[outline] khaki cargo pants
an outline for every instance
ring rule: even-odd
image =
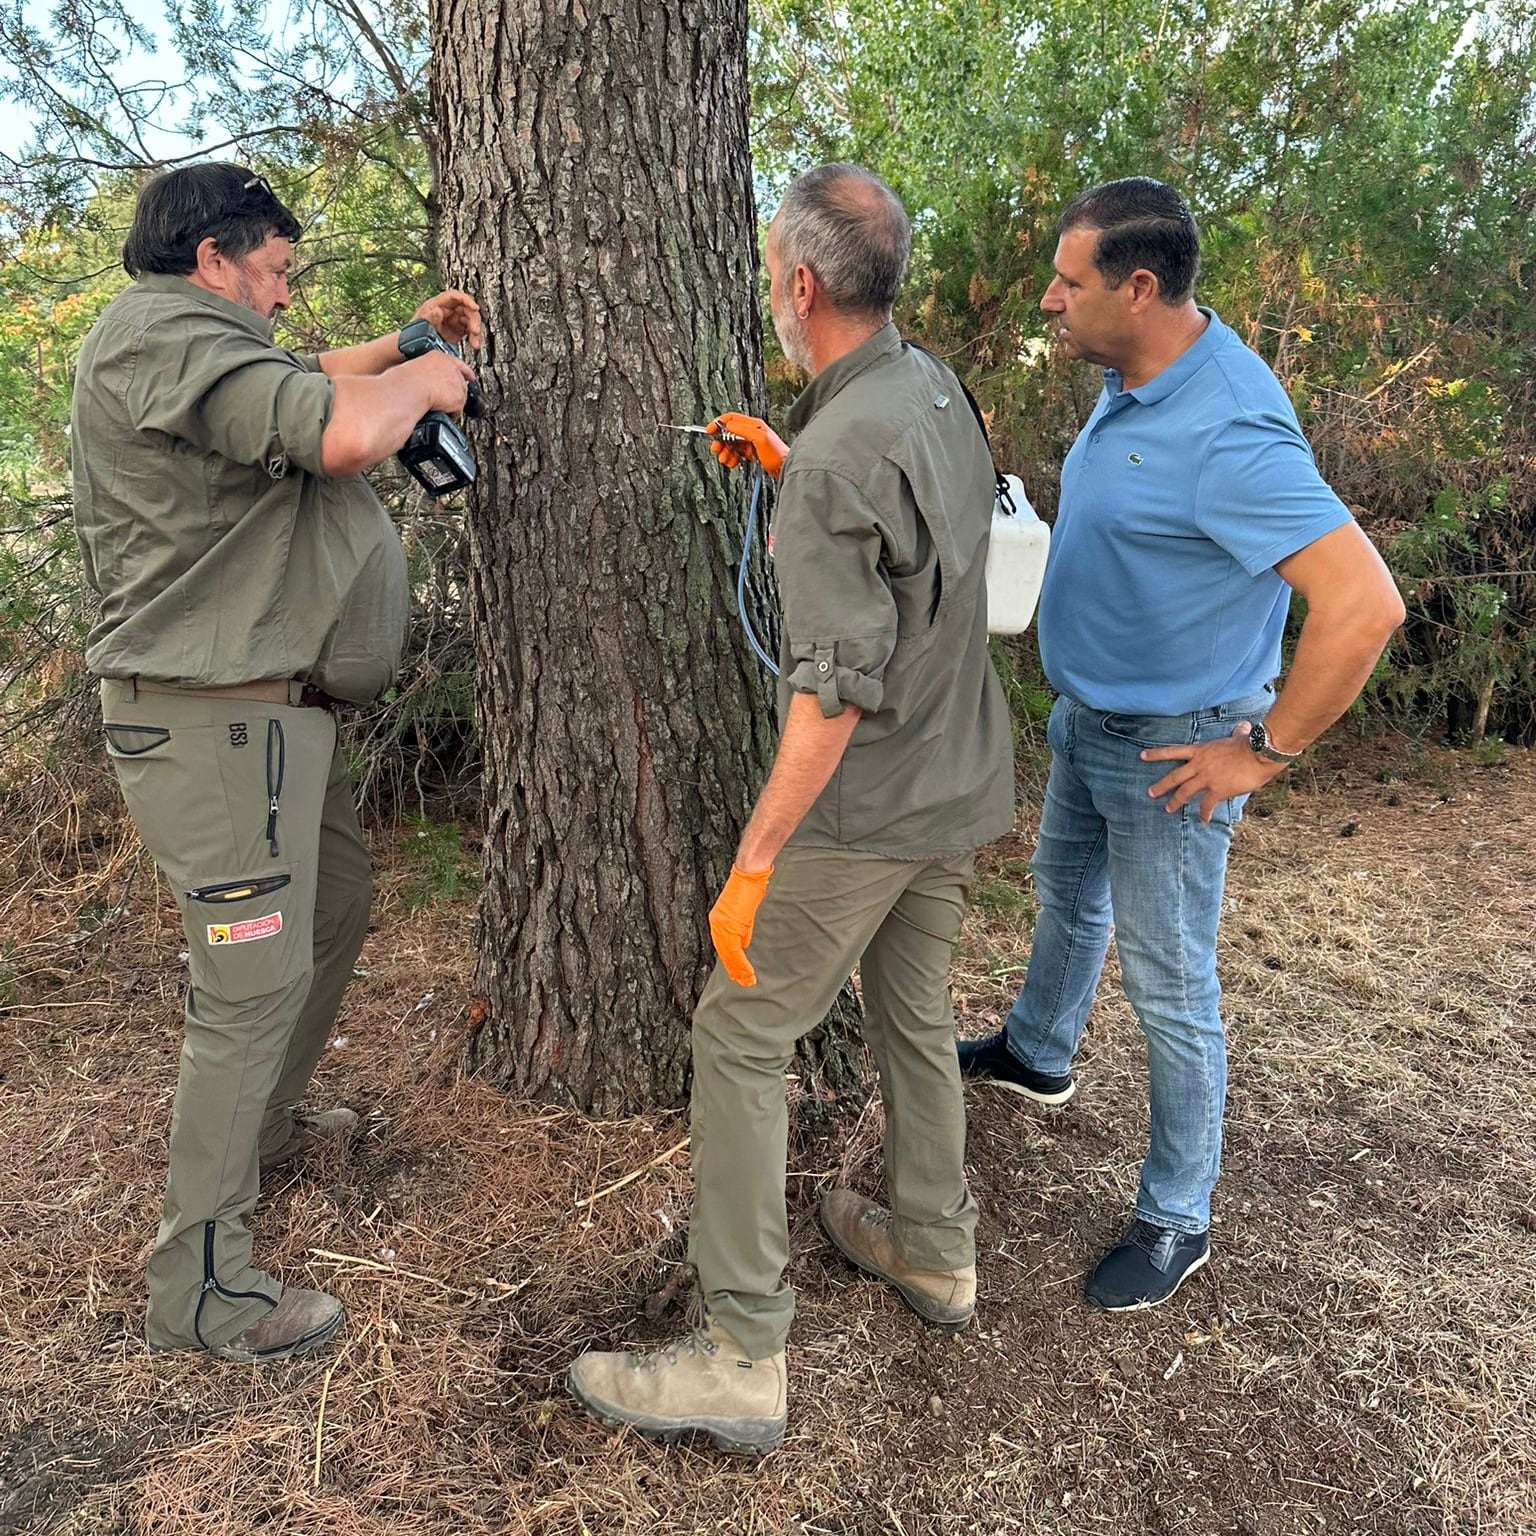
[[[753,1359],[783,1350],[794,1311],[793,1292],[783,1278],[789,1255],[785,1201],[787,1124],[784,1074],[798,1038],[821,1021],[856,964],[860,968],[865,1035],[878,1068],[885,1119],[885,1173],[896,1246],[910,1264],[943,1271],[973,1264],[976,1212],[963,1171],[965,1122],[947,974],[970,889],[973,856],[908,862],[854,851],[790,846],[778,858],[747,952],[758,978],[754,988],[738,987],[717,964],[694,1013],[691,1139],[695,1194],[688,1247],[707,1306]]]
[[[199,1348],[225,1343],[276,1304],[282,1285],[253,1265],[248,1221],[259,1192],[259,1156],[283,1146],[294,1128],[293,1111],[324,1048],[366,930],[372,879],[333,716],[323,709],[136,690],[133,683],[107,680],[100,691],[109,754],[134,823],[175,895],[185,925],[190,979],[162,1218],[148,1272],[147,1341],[156,1348]]]

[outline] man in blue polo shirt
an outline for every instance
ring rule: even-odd
[[[1104,391],[1068,456],[1037,623],[1043,666],[1058,695],[1047,733],[1053,756],[1033,870],[1040,907],[1026,982],[999,1034],[959,1046],[962,1071],[1047,1105],[1064,1103],[1075,1091],[1071,1068],[1114,926],[1124,985],[1148,1041],[1150,1136],[1131,1225],[1086,1281],[1088,1299],[1113,1311],[1156,1305],[1209,1258],[1209,1205],[1219,1166],[1227,1067],[1214,954],[1231,833],[1247,795],[1284,771],[1354,700],[1404,613],[1399,594],[1380,557],[1319,473],[1287,397],[1266,365],[1193,296],[1200,240],[1190,209],[1173,189],[1137,176],[1091,189],[1072,201],[1061,219],[1054,278],[1041,301],[1067,354],[1103,368]],[[1274,690],[1291,591],[1309,605],[1283,693]]]

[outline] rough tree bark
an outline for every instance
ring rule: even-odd
[[[697,439],[662,429],[763,399],[755,211],[747,146],[746,0],[432,0],[434,109],[441,134],[441,215],[445,272],[480,299],[489,325],[482,369],[495,409],[475,438],[481,473],[471,512],[471,582],[487,818],[478,984],[489,1011],[470,1041],[470,1063],[513,1091],[611,1113],[680,1100],[688,1071],[688,1018],[711,961],[706,919],[776,738],[771,693],[739,630],[733,588],[745,517],[744,477],[725,478]],[[768,580],[759,543],[749,602],[760,616]]]

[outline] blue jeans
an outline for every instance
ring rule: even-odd
[[[1113,923],[1125,989],[1147,1040],[1151,1133],[1136,1203],[1136,1215],[1159,1226],[1193,1234],[1208,1228],[1210,1196],[1219,1172],[1226,1061],[1215,953],[1229,847],[1246,796],[1220,803],[1209,824],[1201,821],[1195,801],[1170,815],[1146,790],[1177,763],[1141,761],[1143,747],[1205,742],[1229,735],[1239,720],[1261,720],[1275,697],[1269,687],[1257,695],[1177,717],[1105,714],[1063,695],[1052,709],[1047,736],[1053,755],[1036,851],[1031,863],[1040,908],[1025,983],[1005,1023],[1008,1045],[1017,1058],[1041,1073],[1067,1074],[1093,1002]]]

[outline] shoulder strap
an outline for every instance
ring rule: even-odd
[[[938,362],[952,373],[961,390],[991,455],[990,438],[982,412],[975,398],[964,381],[946,360],[921,343],[904,337],[907,345]],[[1017,510],[1003,474],[997,470],[994,459],[993,463],[997,502],[1010,515],[1014,515]]]

